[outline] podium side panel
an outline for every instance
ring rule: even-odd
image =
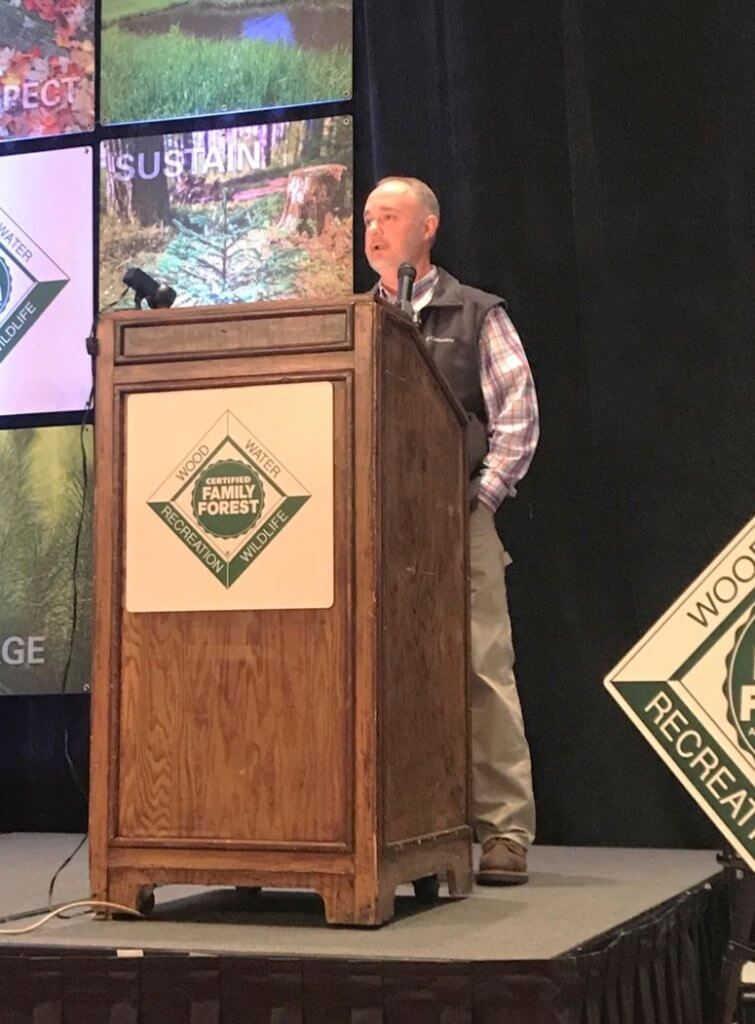
[[[467,825],[467,657],[466,486],[461,424],[414,342],[394,320],[385,321],[382,352],[381,443],[382,490],[381,501],[381,740],[383,763],[383,841],[388,844],[441,833]]]
[[[113,649],[114,596],[113,591],[114,568],[117,561],[114,524],[119,521],[120,511],[117,492],[117,439],[114,435],[113,396],[113,324],[107,323],[100,326],[98,334],[101,350],[96,366],[96,409],[94,499],[94,574],[99,583],[94,589],[92,644],[92,676],[89,821],[90,846],[89,853],[91,888],[94,898],[104,898],[107,891],[107,851],[110,828],[109,801],[112,759],[110,749],[110,738]]]

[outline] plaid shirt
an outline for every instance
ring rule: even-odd
[[[496,306],[487,314],[479,336],[482,390],[488,417],[488,451],[480,478],[478,497],[490,510],[495,511],[507,495],[516,495],[516,483],[523,478],[532,460],[539,438],[539,414],[533,378],[523,347],[515,328],[502,306]],[[438,277],[437,268],[433,268],[414,286],[412,304],[417,313],[430,302]],[[389,300],[396,299],[380,282],[379,294]]]

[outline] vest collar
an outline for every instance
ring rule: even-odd
[[[451,308],[459,308],[464,305],[460,282],[441,267],[437,267],[438,277],[430,302],[425,306],[424,310],[438,307]],[[380,282],[378,281],[371,290],[371,294],[380,295]]]
[[[425,308],[428,309],[441,307],[446,308],[461,308],[464,304],[460,282],[454,277],[442,268],[438,267],[438,279],[431,299]]]

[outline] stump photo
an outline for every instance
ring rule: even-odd
[[[352,292],[353,236],[352,133],[350,118],[339,117],[203,132],[178,133],[134,139],[109,139],[101,147],[100,309],[112,307],[123,291],[122,275],[129,266],[137,266],[176,289],[180,306],[293,298],[316,298]]]

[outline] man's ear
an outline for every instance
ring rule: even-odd
[[[425,219],[424,230],[424,234],[423,236],[425,240],[432,241],[435,237],[437,233],[439,225],[439,218],[431,213]]]

